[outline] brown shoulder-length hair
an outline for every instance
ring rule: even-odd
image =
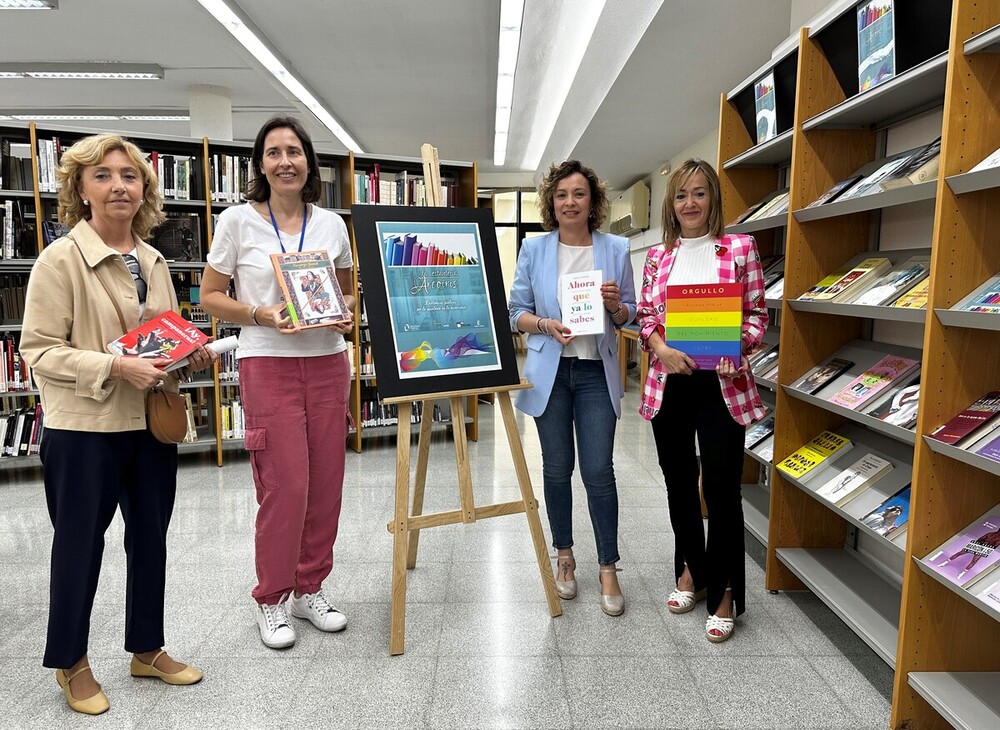
[[[319,162],[310,136],[301,122],[296,118],[286,115],[275,115],[265,122],[258,132],[253,146],[251,163],[253,176],[247,185],[243,195],[248,199],[257,202],[264,202],[270,199],[271,188],[263,172],[263,159],[265,138],[274,129],[288,128],[298,137],[308,164],[308,173],[306,182],[301,192],[301,198],[306,203],[313,203],[319,200],[321,188],[319,170]]]
[[[673,203],[679,189],[685,185],[692,176],[698,172],[703,173],[707,182],[710,204],[708,222],[710,235],[719,239],[724,233],[724,224],[722,216],[721,186],[718,175],[710,164],[697,158],[687,160],[674,171],[669,178],[662,206],[662,225],[663,243],[670,249],[681,235],[680,225],[675,215]]]
[[[82,138],[63,152],[55,174],[60,185],[58,193],[58,219],[71,228],[82,220],[89,220],[92,216],[91,208],[83,203],[79,188],[84,168],[101,164],[107,154],[116,150],[122,151],[143,177],[143,198],[138,211],[132,221],[131,230],[141,240],[148,240],[152,230],[166,219],[162,210],[163,198],[160,192],[156,175],[141,149],[130,141],[116,134],[100,134]]]
[[[600,228],[606,219],[609,211],[609,205],[605,183],[601,182],[594,170],[575,160],[567,160],[559,164],[553,164],[539,185],[537,202],[541,216],[543,229],[551,231],[558,227],[554,211],[554,194],[559,182],[570,175],[578,173],[584,176],[589,183],[591,198],[591,208],[588,218],[588,226],[590,231]]]

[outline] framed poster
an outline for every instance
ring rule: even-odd
[[[519,384],[519,375],[510,332],[509,317],[491,211],[484,209],[369,205],[353,205],[352,214],[378,388],[381,397],[401,397]]]

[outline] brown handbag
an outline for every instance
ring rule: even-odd
[[[188,426],[185,399],[178,393],[170,392],[158,387],[150,390],[146,397],[146,406],[147,424],[152,435],[160,442],[166,444],[179,444],[186,435]],[[102,278],[97,274],[98,279],[108,294],[113,304],[124,334],[129,331],[119,304]]]

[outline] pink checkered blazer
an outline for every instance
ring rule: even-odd
[[[769,319],[764,298],[763,275],[759,254],[754,240],[750,235],[724,235],[716,242],[716,249],[719,283],[742,282],[744,316],[742,328],[743,352],[748,354],[761,342]],[[655,330],[663,337],[666,288],[677,248],[672,246],[669,252],[664,244],[650,248],[644,265],[641,292],[638,303],[637,320],[640,327],[640,344],[648,354],[649,350],[647,339]],[[764,416],[765,412],[752,373],[748,371],[733,378],[719,376],[722,393],[734,420],[743,425],[747,425]],[[649,421],[658,413],[662,405],[665,381],[668,374],[662,363],[653,358],[646,378],[639,413]]]

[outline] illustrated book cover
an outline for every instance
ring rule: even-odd
[[[840,181],[835,184],[818,198],[806,206],[808,208],[817,207],[832,202],[845,193],[854,185],[862,179],[862,175],[858,174]]]
[[[889,178],[883,180],[880,184],[881,190],[889,190],[929,181],[937,178],[940,165],[941,138],[939,136],[935,141],[930,143],[913,154],[908,163],[898,170]]]
[[[1000,436],[997,436],[976,450],[975,453],[995,461],[1000,462]]]
[[[860,519],[863,524],[882,536],[889,538],[902,529],[908,521],[910,502],[910,485],[908,485]]]
[[[870,0],[859,5],[857,9],[858,45],[858,71],[859,91],[863,92],[893,78],[896,74],[893,0]]]
[[[840,267],[830,274],[822,279],[810,289],[805,292],[798,297],[799,300],[810,300],[829,299],[833,296],[823,296],[829,289],[852,270],[851,266],[845,265]]]
[[[843,387],[840,391],[827,399],[828,401],[852,410],[863,404],[898,380],[910,374],[919,367],[919,361],[895,355],[887,355],[881,359]]]
[[[695,361],[701,369],[714,369],[722,357],[728,357],[735,363],[740,363],[742,343],[742,286],[738,281],[707,285],[667,285],[666,290],[665,331],[664,338],[668,346],[685,353]]]
[[[829,463],[834,454],[844,454],[854,446],[850,440],[831,431],[824,431],[799,448],[780,462],[777,468],[787,475],[797,480],[801,483],[805,483],[822,471],[822,467]]]
[[[933,431],[929,436],[944,443],[953,445],[959,448],[972,444],[985,436],[991,427],[995,428],[1000,425],[1000,391],[991,391],[982,396],[948,421]]]
[[[754,88],[756,120],[756,135],[758,144],[764,142],[777,136],[777,124],[775,102],[775,90],[774,73],[771,71],[755,83]]]
[[[805,392],[809,394],[814,394],[839,375],[847,371],[854,363],[842,358],[834,357],[821,365],[812,372],[795,383],[791,387]]]
[[[292,323],[301,328],[322,327],[349,321],[352,315],[348,309],[335,274],[335,270],[326,251],[303,251],[271,254],[271,260]]]
[[[895,266],[880,278],[873,282],[871,286],[860,292],[850,303],[860,305],[882,306],[889,304],[902,294],[928,277],[930,272],[930,256],[924,255],[914,256]]]
[[[146,322],[107,345],[108,351],[115,355],[142,358],[166,363],[168,366],[185,359],[200,345],[208,342],[208,337],[199,329],[171,309]]]
[[[948,540],[924,559],[923,563],[944,578],[957,585],[966,587],[995,567],[1000,557],[1000,553],[997,549],[1000,544],[1000,509],[995,508],[981,518],[968,525],[964,530]]]
[[[819,488],[816,493],[819,497],[838,506],[842,506],[858,495],[892,470],[893,466],[888,460],[871,453],[867,453],[848,467],[837,473]]]
[[[928,301],[930,278],[926,277],[900,296],[890,305],[898,308],[925,309]]]
[[[961,306],[961,310],[965,311],[987,313],[995,314],[1000,313],[1000,275],[993,277],[978,288],[977,293]]]
[[[863,260],[852,268],[845,276],[816,298],[821,299],[828,299],[837,303],[844,303],[849,302],[866,286],[891,268],[891,260],[884,257],[871,257]]]
[[[919,375],[915,382],[905,385],[900,385],[887,389],[882,396],[873,400],[865,414],[889,424],[912,430],[916,423],[920,392]]]
[[[775,419],[773,415],[769,415],[762,420],[748,427],[745,433],[745,441],[744,445],[746,449],[752,449],[773,433]]]

